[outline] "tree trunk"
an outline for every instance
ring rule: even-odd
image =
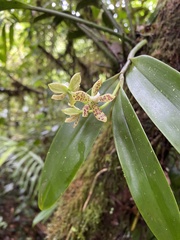
[[[50,223],[48,229],[48,239],[62,239],[66,240],[73,239],[86,239],[90,240],[107,239],[152,239],[152,234],[139,214],[128,189],[117,157],[112,136],[111,126],[107,124],[94,145],[93,149],[87,160],[79,171],[75,181],[71,185],[60,201],[59,206]],[[180,4],[179,0],[161,0],[158,5],[159,7],[159,12],[152,29],[150,42],[146,53],[161,60],[175,68],[180,70]],[[161,136],[156,128],[150,123],[149,127],[147,118],[141,110],[140,120],[141,119],[151,142],[154,142],[154,148],[164,169],[168,167],[169,156],[174,156],[173,160],[177,156],[174,150],[166,140]],[[153,140],[157,137],[157,141]]]
[[[150,48],[150,53],[153,57],[158,58],[179,71],[180,71],[180,1],[178,0],[160,0],[158,5],[160,9],[159,12],[155,25],[155,29],[151,50]]]

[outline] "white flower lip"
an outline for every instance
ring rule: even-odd
[[[91,101],[96,102],[100,101],[99,100],[100,93],[99,92],[94,96],[90,96]]]

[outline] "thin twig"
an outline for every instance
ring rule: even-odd
[[[46,56],[48,59],[55,63],[57,67],[61,67],[67,74],[68,72],[68,75],[72,75],[67,71],[69,70],[65,68],[62,62],[61,60],[60,62],[60,59],[55,58],[52,54],[47,51],[44,47],[39,44],[38,47]]]
[[[104,3],[102,2],[101,4],[102,8],[107,16],[114,27],[115,28],[117,29],[120,34],[123,34],[123,29],[120,28],[120,27],[114,18],[111,13],[106,7]]]
[[[159,134],[151,141],[151,145],[154,146],[162,136],[163,135]]]
[[[145,39],[143,40],[136,45],[130,52],[128,56],[126,64],[124,65],[120,72],[120,76],[119,77],[120,81],[120,85],[123,86],[124,79],[124,75],[128,68],[131,63],[131,58],[133,58],[138,51],[146,44],[147,44],[147,40]]]
[[[109,51],[110,50],[103,45],[105,44],[102,44],[101,39],[98,39],[98,38],[93,31],[86,26],[81,24],[78,24],[79,28],[84,32],[85,32],[86,35],[93,40],[93,41],[106,56],[115,64],[117,64],[117,60],[115,56]]]
[[[93,192],[96,182],[99,176],[103,173],[109,170],[106,168],[104,168],[100,170],[95,176],[92,184],[87,198],[83,206],[82,211],[86,211],[85,210],[89,202]]]
[[[7,74],[10,79],[13,80],[14,84],[17,86],[18,90],[9,90],[10,91],[15,94],[17,92],[15,91],[19,92],[19,88],[21,88],[22,91],[31,92],[33,92],[37,94],[43,94],[43,92],[30,87],[25,85],[16,79],[10,74],[9,73]]]
[[[133,39],[135,37],[135,33],[134,28],[132,21],[132,16],[131,5],[129,0],[125,0],[125,6],[128,18],[131,31]]]

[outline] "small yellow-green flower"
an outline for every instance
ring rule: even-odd
[[[104,122],[108,121],[106,116],[98,105],[99,102],[110,102],[116,97],[113,95],[108,93],[103,95],[100,95],[99,90],[102,84],[102,80],[98,80],[93,86],[91,91],[91,95],[88,94],[82,91],[79,91],[81,81],[81,77],[79,73],[77,73],[71,78],[70,83],[60,84],[62,83],[52,83],[48,85],[51,91],[55,93],[54,95],[53,93],[52,99],[56,100],[60,100],[64,99],[64,98],[67,94],[69,98],[69,103],[68,103],[70,107],[62,110],[65,114],[70,116],[64,121],[67,122],[74,122],[74,128],[78,123],[79,119],[82,114],[83,117],[87,117],[90,112],[94,112],[93,113],[97,120]],[[77,108],[75,105],[76,102],[82,102],[84,105],[82,109]]]
[[[90,112],[92,111],[95,117],[100,121],[105,122],[107,121],[107,117],[106,116],[102,111],[98,105],[99,102],[110,102],[116,97],[111,94],[108,94],[100,95],[100,93],[98,92],[102,84],[102,80],[98,80],[93,86],[91,91],[91,95],[88,94],[82,91],[77,91],[72,93],[72,97],[76,103],[78,101],[85,104],[83,108],[82,109],[82,115],[83,117],[87,117],[89,113]]]
[[[80,73],[75,73],[68,84],[67,82],[63,84],[59,83],[52,83],[48,84],[49,87],[52,92],[54,93],[51,98],[55,100],[60,100],[64,99],[66,95],[68,95],[70,99],[70,103],[73,104],[74,104],[73,100],[71,96],[71,92],[75,92],[79,90],[81,81],[81,78]]]
[[[76,127],[79,121],[80,115],[82,114],[82,110],[81,110],[78,108],[74,106],[70,108],[63,109],[62,112],[66,113],[64,114],[71,116],[68,118],[66,118],[65,122],[74,122],[74,126],[72,127]]]

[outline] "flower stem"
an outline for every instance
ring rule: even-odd
[[[119,81],[117,85],[112,94],[113,96],[117,96],[116,95],[118,91],[121,86],[121,82]],[[111,102],[107,102],[103,104],[100,108],[101,109],[105,108],[107,106],[109,106],[107,105]]]
[[[145,39],[143,40],[136,45],[130,52],[128,56],[127,61],[123,67],[120,72],[119,81],[120,79],[120,86],[123,86],[124,80],[124,75],[128,68],[131,63],[131,58],[133,58],[138,51],[146,44],[147,44],[147,40]]]
[[[147,44],[147,40],[145,40],[147,39],[143,40],[136,45],[130,52],[128,56],[127,62],[126,63],[121,70],[119,74],[119,80],[120,80],[117,85],[112,94],[114,96],[116,96],[117,92],[119,91],[120,87],[123,87],[124,79],[124,75],[128,68],[131,63],[131,58],[133,58],[138,51],[146,44]],[[105,108],[107,105],[108,107],[109,102],[108,102],[106,103],[105,103],[101,106],[100,107],[101,110]]]
[[[137,52],[145,45],[147,44],[147,40],[145,39],[141,41],[130,51],[130,52],[128,56],[128,60],[129,60],[134,57]]]
[[[122,74],[124,75],[128,68],[131,62],[131,58],[133,58],[138,51],[146,44],[147,44],[147,40],[145,39],[143,40],[136,45],[130,52],[128,56],[126,64],[124,65],[120,72],[120,76]]]

